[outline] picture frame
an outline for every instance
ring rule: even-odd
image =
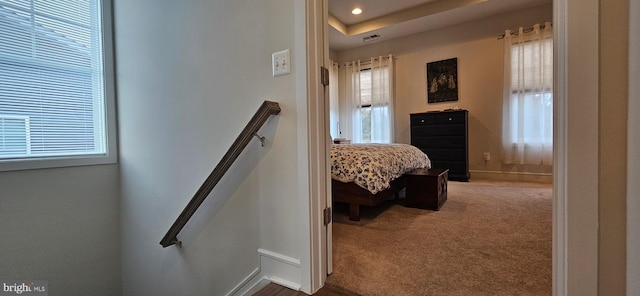
[[[457,65],[457,58],[452,58],[450,59],[426,63],[426,73],[427,79],[426,83],[427,99],[427,103],[433,103],[451,101],[458,101],[458,88]]]

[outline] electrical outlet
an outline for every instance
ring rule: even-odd
[[[289,48],[272,54],[272,63],[273,77],[285,75],[290,73],[290,53]]]
[[[485,161],[489,161],[490,159],[490,153],[488,152],[486,152],[483,154],[484,158]]]

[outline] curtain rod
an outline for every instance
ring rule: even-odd
[[[534,30],[534,26],[533,26],[523,29],[523,33],[528,33]],[[544,29],[545,28],[547,24],[551,27],[552,23],[548,22],[548,23],[543,24],[540,25],[540,29]],[[505,37],[505,33],[502,33],[497,35],[497,39],[499,40],[504,38]],[[519,33],[519,31],[513,31],[512,30],[511,35],[518,35]]]
[[[371,58],[364,60],[360,61],[360,65],[367,65],[371,63],[371,59],[374,58],[372,59],[376,60],[381,57],[384,59],[385,58],[389,58],[389,55],[384,55],[386,56],[371,57]],[[340,67],[345,66],[350,63],[353,63],[351,62],[346,62],[341,65],[338,66]],[[394,60],[397,59],[397,56],[393,54],[390,55]]]

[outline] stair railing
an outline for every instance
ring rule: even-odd
[[[212,172],[199,188],[187,205],[160,242],[163,247],[167,247],[174,244],[181,248],[182,242],[176,238],[179,233],[202,203],[220,180],[250,141],[252,137],[256,137],[261,141],[261,145],[264,146],[265,138],[257,134],[257,132],[271,115],[275,115],[279,114],[281,110],[277,102],[265,101],[263,103],[237,138]]]

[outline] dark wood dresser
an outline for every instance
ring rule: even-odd
[[[419,148],[428,156],[431,161],[433,168],[449,169],[449,180],[460,181],[468,181],[470,177],[468,155],[468,110],[453,110],[451,111],[431,112],[410,114],[411,136],[411,144]]]

